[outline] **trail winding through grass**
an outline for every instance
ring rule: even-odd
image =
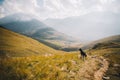
[[[109,63],[108,62],[105,58],[101,57],[99,58],[98,59],[101,64],[101,68],[100,66],[99,70],[97,70],[94,74],[94,79],[97,80],[102,80],[102,78],[108,78],[109,80],[109,77],[104,77],[105,72],[108,70]]]
[[[109,64],[108,62],[104,57],[100,56],[89,56],[87,60],[83,63],[82,67],[79,69],[78,73],[79,75],[78,76],[79,80],[103,80],[104,75],[108,68]]]

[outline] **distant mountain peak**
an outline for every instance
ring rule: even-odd
[[[35,18],[32,17],[32,15],[25,14],[21,13],[17,13],[15,14],[9,15],[1,18],[0,21],[0,23],[8,23],[14,21],[29,21]]]
[[[32,18],[29,20],[22,20],[22,18],[20,19],[18,18],[23,17],[23,19],[25,15],[22,15],[22,16],[18,14],[14,15],[13,15],[0,19],[0,23],[1,21],[0,25],[3,26],[8,29],[18,33],[23,34],[27,36],[31,37],[47,45],[56,49],[60,49],[62,47],[67,45],[67,46],[75,43],[79,41],[78,40],[70,36],[68,36],[48,26],[40,21],[36,19],[32,19]],[[17,18],[14,18],[15,17]]]

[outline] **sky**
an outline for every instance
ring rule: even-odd
[[[64,18],[74,16],[78,16],[86,14],[92,12],[96,12],[96,11],[100,12],[105,11],[110,11],[116,13],[120,13],[120,0],[0,0],[0,13],[1,13],[0,17],[2,17],[8,15],[17,13],[21,13],[33,15],[37,17],[37,18],[43,20],[41,19],[54,18]]]
[[[0,18],[2,18],[9,15],[20,13],[28,15],[30,15],[34,18],[39,19],[37,20],[43,21],[47,19],[64,19],[72,17],[82,16],[93,13],[103,13],[107,14],[112,13],[117,14],[119,17],[120,13],[120,0],[0,0]],[[96,32],[97,27],[96,25],[95,29],[90,30],[91,38],[94,34],[98,34],[92,32]],[[74,30],[79,32],[73,35],[79,35],[79,34],[81,27],[78,27],[77,30]],[[72,31],[73,29],[74,28],[67,28],[70,29],[66,32]],[[105,37],[103,33],[99,38],[104,37]],[[117,28],[120,29],[117,24],[117,27],[113,26],[117,29]],[[90,20],[94,20],[92,18],[92,16]],[[117,17],[114,18],[117,19]],[[54,26],[53,26],[54,28],[56,27]],[[88,29],[87,26],[86,29]],[[86,37],[88,37],[87,34]],[[81,31],[84,32],[86,31]],[[118,35],[118,30],[117,33]],[[105,35],[108,36],[110,35]],[[63,32],[65,32],[64,30]],[[82,34],[81,32],[80,34]],[[90,35],[89,36],[90,38]]]

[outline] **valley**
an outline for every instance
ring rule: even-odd
[[[0,80],[120,80],[120,0],[0,0]]]
[[[91,47],[93,48],[87,47],[85,51],[86,52],[88,56],[85,61],[82,60],[78,51],[65,52],[65,51],[56,50],[45,45],[29,37],[13,32],[4,28],[0,27],[0,37],[1,35],[0,44],[0,80],[108,80],[119,80],[120,78],[119,70],[120,66],[120,56],[119,52],[120,50],[120,46],[119,35],[114,37],[113,35],[111,38],[106,38],[105,41],[97,42],[96,40],[96,44],[95,44]],[[100,45],[96,46],[97,43],[101,43]],[[111,42],[113,43],[115,44],[111,44]],[[95,45],[95,49],[94,47]]]
[[[21,16],[18,17],[18,16],[16,13],[15,15],[11,15],[3,18],[1,19],[0,20],[0,25],[7,29],[8,29],[17,33],[19,33],[26,36],[30,37],[37,40],[37,41],[41,42],[46,45],[53,48],[58,50],[62,50],[67,51],[65,48],[67,47],[68,48],[71,46],[75,45],[75,47],[76,48],[79,48],[76,45],[76,44],[80,44],[78,45],[82,46],[82,44],[77,38],[67,35],[56,30],[51,27],[48,26],[42,22],[38,20],[34,19],[23,21],[25,20],[19,20],[13,19],[13,16],[17,16],[18,19],[19,18],[23,17]],[[70,48],[69,51],[71,51]],[[73,49],[75,50],[77,49],[75,49]]]

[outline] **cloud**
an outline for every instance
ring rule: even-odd
[[[5,1],[1,4],[0,5],[0,15],[1,13],[0,17],[1,17],[17,13],[22,13],[32,15],[36,18],[42,20],[42,19],[53,18],[64,18],[74,16],[78,16],[90,13],[92,12],[105,11],[113,12],[118,13],[120,12],[120,0],[3,0]]]
[[[6,15],[4,16],[13,14],[17,13],[21,13],[30,14],[35,14],[35,11],[38,6],[37,7],[36,0],[30,0],[32,1],[26,0],[5,0],[1,6],[2,10],[1,8],[2,11],[1,11],[3,15]]]
[[[42,21],[48,20],[51,18],[58,18],[54,21],[56,25],[53,25],[53,27],[61,31],[61,32],[63,31],[64,33],[79,36],[83,36],[87,39],[99,38],[115,34],[119,34],[120,30],[119,28],[120,22],[119,24],[120,14],[120,0],[2,0],[2,2],[0,2],[0,18],[10,15],[14,15],[12,19],[19,20],[29,20],[32,18],[35,18],[39,20],[44,20]],[[57,19],[60,19],[61,21],[57,23]],[[83,34],[87,32],[89,34]],[[17,14],[16,16],[13,14]],[[52,24],[52,22],[49,23]],[[30,16],[31,18],[29,18]],[[51,24],[50,26],[52,26]],[[88,16],[89,15],[91,16]],[[100,16],[101,15],[103,16]]]

